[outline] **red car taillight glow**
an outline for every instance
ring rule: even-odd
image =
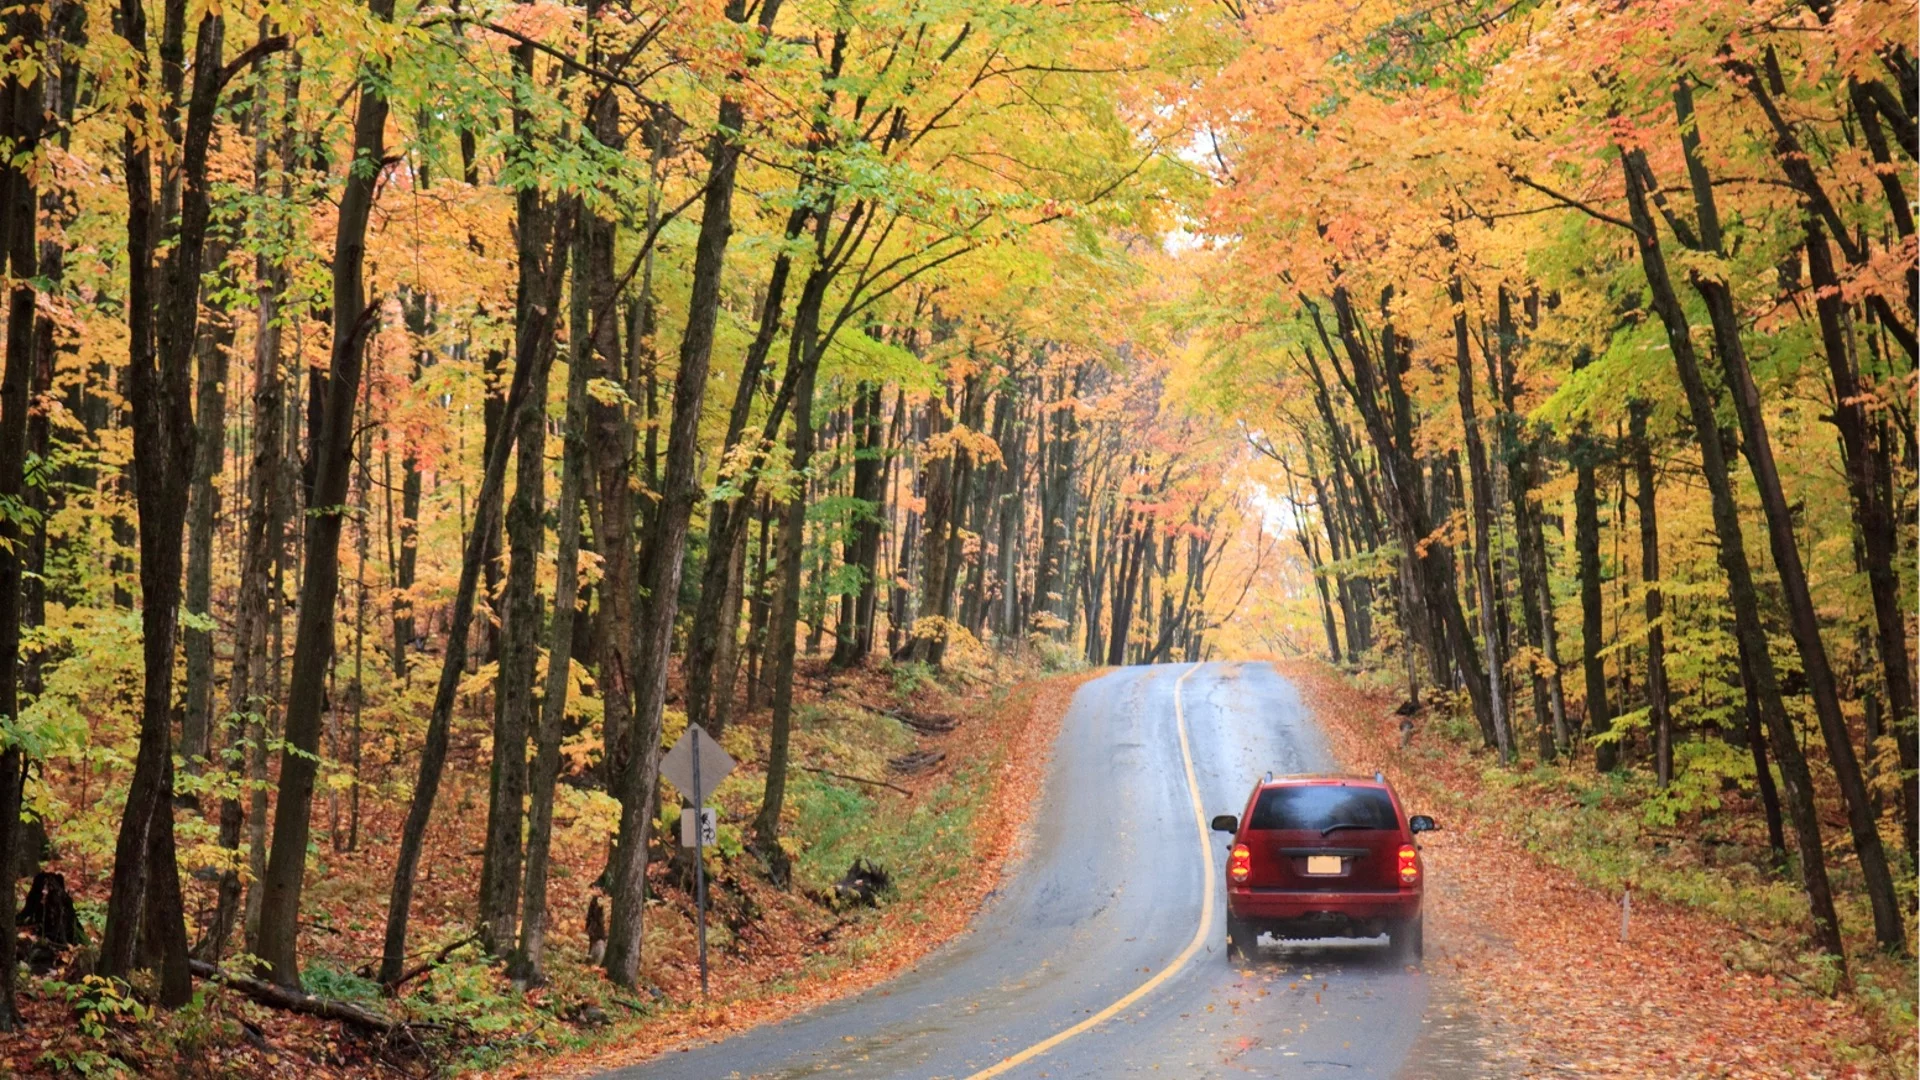
[[[1251,870],[1250,861],[1250,849],[1244,844],[1236,844],[1231,850],[1227,865],[1227,871],[1230,879],[1237,883],[1244,883],[1250,875]]]
[[[1398,876],[1403,887],[1418,884],[1420,876],[1417,849],[1411,845],[1403,845],[1398,851]]]

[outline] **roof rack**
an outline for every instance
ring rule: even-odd
[[[1268,770],[1265,774],[1265,778],[1264,782],[1269,783],[1273,782],[1274,776],[1272,770]]]
[[[1384,783],[1385,779],[1382,771],[1376,770],[1374,774],[1374,778],[1376,782]]]

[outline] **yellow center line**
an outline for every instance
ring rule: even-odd
[[[1209,832],[1197,779],[1181,702],[1180,687],[1200,666],[1196,663],[1180,676],[1174,687],[1174,706],[1182,759],[1204,865],[1202,915],[1194,937],[1173,961],[1123,997],[1086,1019],[984,1069],[970,1075],[966,1080],[985,1080],[1002,1075],[1112,1018],[1132,1006],[1176,974],[1206,945],[1212,934],[1216,893],[1214,865]]]

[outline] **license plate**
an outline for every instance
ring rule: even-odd
[[[1343,872],[1343,857],[1330,855],[1325,856],[1314,855],[1307,857],[1306,873],[1316,875],[1337,875]]]

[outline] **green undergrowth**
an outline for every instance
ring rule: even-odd
[[[972,829],[986,770],[983,762],[973,762],[956,771],[952,777],[909,807],[889,799],[889,810],[879,811],[879,800],[869,793],[819,777],[805,777],[795,793],[798,806],[795,835],[809,838],[795,866],[796,881],[812,891],[826,891],[858,857],[884,868],[892,878],[893,902],[913,905],[939,884],[952,879],[966,866],[973,844]]]
[[[1613,893],[1628,889],[1668,902],[1703,910],[1742,927],[1787,927],[1804,917],[1805,907],[1799,887],[1768,868],[1763,838],[1759,847],[1724,820],[1682,821],[1664,829],[1647,825],[1635,808],[1656,795],[1650,777],[1537,765],[1522,772],[1489,765],[1482,770],[1483,792],[1467,796],[1477,813],[1491,813],[1503,818],[1504,830],[1535,854],[1572,873],[1583,884]]]

